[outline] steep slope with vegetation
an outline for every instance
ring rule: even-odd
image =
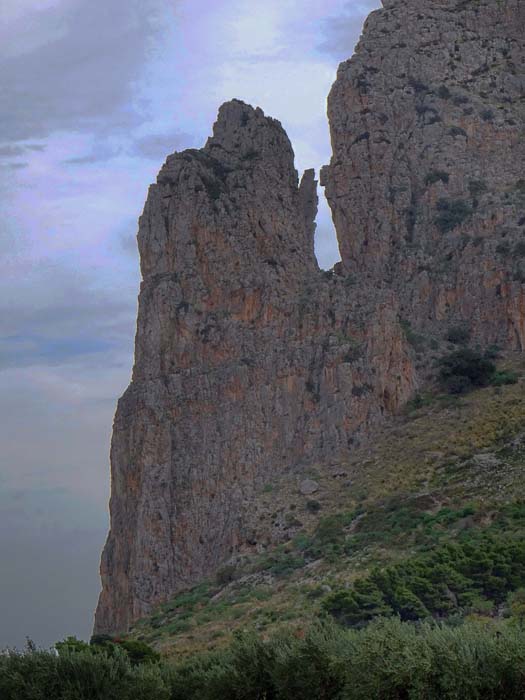
[[[131,637],[152,644],[165,655],[175,657],[228,644],[234,632],[250,625],[264,636],[287,626],[301,634],[312,621],[327,617],[358,628],[380,615],[396,615],[405,620],[477,617],[498,618],[506,613],[508,596],[525,585],[525,426],[524,358],[518,357],[501,365],[491,385],[462,394],[444,393],[439,385],[410,404],[404,414],[386,424],[371,445],[355,450],[348,461],[326,466],[320,463],[310,470],[308,482],[315,492],[305,494],[303,475],[285,475],[262,487],[254,503],[252,526],[253,544],[231,559],[215,576],[177,595],[132,627]],[[277,531],[282,541],[277,545],[266,544],[276,540]],[[509,382],[500,386],[501,371]]]

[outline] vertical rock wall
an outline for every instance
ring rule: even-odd
[[[525,342],[525,225],[524,50],[525,6],[521,0],[384,0],[385,9],[371,14],[354,57],[341,65],[328,102],[334,157],[322,174],[337,230],[342,259],[332,274],[319,271],[313,250],[317,196],[313,170],[305,173],[299,183],[288,138],[279,123],[239,101],[224,104],[206,147],[169,156],[148,196],[138,233],[142,274],[133,381],[117,406],[112,444],[111,530],[102,558],[102,590],[94,626],[98,632],[122,631],[159,601],[213,573],[248,538],[243,517],[259,487],[280,472],[344,457],[356,436],[368,434],[378,419],[402,406],[417,385],[414,350],[407,341],[407,323],[423,340],[423,356],[430,341],[439,345],[452,325],[464,324],[480,344],[496,343],[509,350],[522,349]]]
[[[464,323],[478,341],[523,350],[525,343],[525,48],[525,4],[520,0],[391,0],[369,17],[354,57],[342,64],[329,98],[328,112],[334,149],[331,164],[322,173],[333,214],[345,270],[363,275],[370,284],[394,289],[403,316],[427,335],[441,336],[448,325]]]
[[[170,155],[149,192],[138,234],[143,282],[140,291],[133,382],[118,403],[111,450],[112,475],[111,528],[101,564],[103,587],[96,618],[96,631],[120,631],[172,593],[209,575],[247,539],[241,514],[257,489],[277,472],[342,455],[357,432],[366,430],[378,417],[402,404],[412,390],[413,378],[407,348],[388,294],[353,310],[343,279],[320,272],[313,252],[317,196],[313,170],[305,172],[299,184],[290,143],[280,124],[237,100],[223,105],[206,148]]]

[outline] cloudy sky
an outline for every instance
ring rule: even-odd
[[[135,234],[146,191],[168,152],[203,145],[221,103],[234,97],[262,107],[266,113],[281,120],[293,143],[298,169],[318,168],[330,159],[325,101],[339,62],[351,55],[367,13],[381,4],[377,0],[107,0],[1,0],[0,19],[0,361],[0,645],[22,645],[26,635],[45,646],[70,633],[88,639],[98,592],[98,561],[106,530],[109,487],[108,449],[115,402],[129,381],[139,276]],[[325,203],[318,216],[317,252],[321,266],[330,267],[339,256]]]

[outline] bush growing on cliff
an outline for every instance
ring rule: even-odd
[[[449,393],[456,394],[465,393],[473,388],[487,386],[490,382],[496,370],[494,363],[485,356],[474,350],[465,347],[446,355],[439,360],[439,376],[441,384]]]
[[[436,206],[438,213],[434,221],[436,225],[442,233],[447,233],[459,226],[472,216],[472,209],[467,203],[462,200],[457,200],[439,199]]]
[[[449,329],[446,337],[447,341],[456,345],[467,345],[469,342],[471,334],[469,329],[464,326],[460,325],[458,326],[454,326]]]

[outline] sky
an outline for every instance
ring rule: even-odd
[[[379,0],[109,0],[2,0],[0,11],[0,474],[0,646],[23,646],[26,636],[45,647],[69,634],[89,639],[99,589],[98,562],[108,526],[109,444],[115,402],[130,381],[139,275],[135,232],[148,188],[168,153],[204,145],[222,101],[240,98],[281,121],[293,143],[298,171],[326,164],[331,156],[325,102],[339,62],[351,56],[367,14],[381,5]],[[327,206],[322,193],[315,248],[321,266],[328,269],[339,259]]]

